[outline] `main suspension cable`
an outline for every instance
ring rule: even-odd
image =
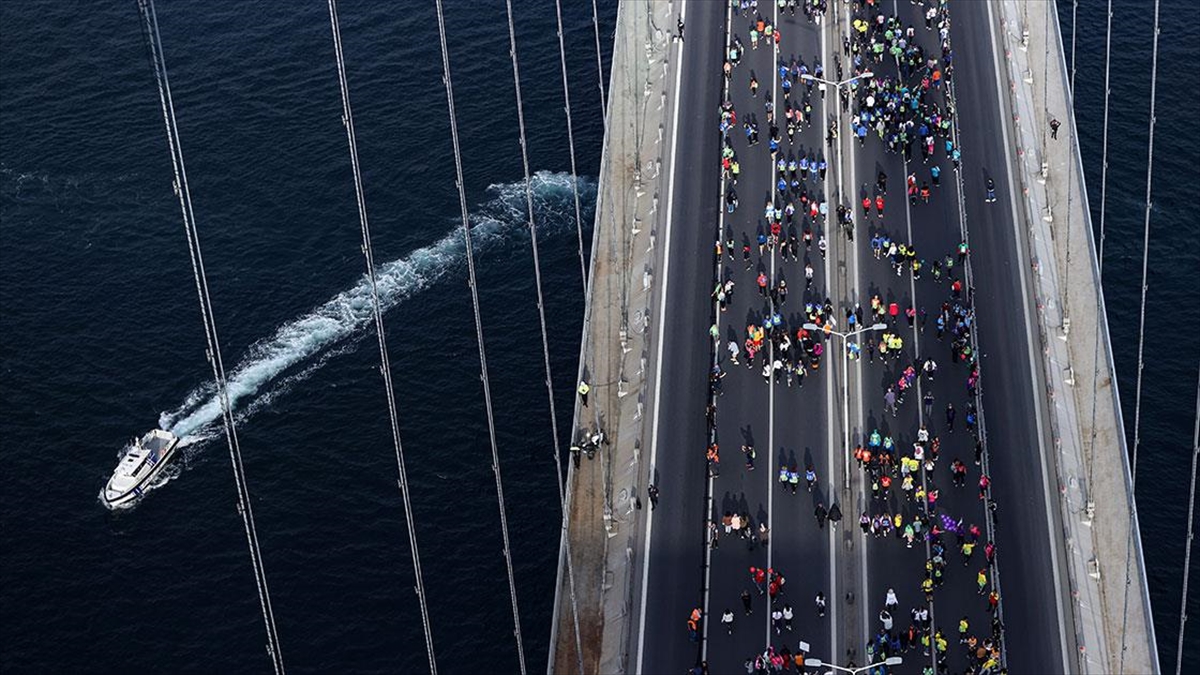
[[[461,154],[455,109],[442,0],[435,0],[437,15],[440,45],[444,71],[443,82],[446,92],[456,174],[456,184],[459,196],[463,236],[465,245],[471,295],[480,361],[480,368],[496,486],[503,544],[503,555],[505,559],[514,623],[514,634],[517,645],[520,673],[526,675],[526,665],[513,569],[504,495],[494,422],[494,417],[481,317],[477,282],[462,166]],[[510,31],[511,27],[511,10],[510,6]]]
[[[343,108],[342,122],[347,135],[362,241],[362,247],[371,291],[372,311],[376,329],[380,358],[380,370],[384,381],[391,429],[399,478],[398,483],[401,492],[415,578],[415,590],[418,600],[431,675],[436,675],[437,667],[417,539],[398,421],[398,416],[380,300],[377,285],[377,277],[356,142],[352,111],[348,89],[336,0],[329,0],[330,21]]]
[[[139,9],[149,42],[174,175],[173,189],[179,201],[188,243],[190,259],[205,331],[207,358],[211,367],[222,414],[222,421],[237,489],[238,509],[242,519],[255,578],[267,637],[267,651],[276,675],[282,675],[285,671],[271,601],[244,470],[212,306],[182,151],[157,18],[153,0],[139,0]]]
[[[581,210],[579,192],[570,98],[562,16],[561,0],[555,0],[558,39],[560,54],[561,75],[563,84],[564,108],[567,124],[567,131],[576,224],[578,239],[578,253],[581,272],[582,286],[585,292],[587,288],[587,268],[584,251]],[[514,76],[516,72],[515,47],[515,40],[513,40]],[[526,167],[526,180],[528,189],[528,167]],[[524,139],[523,124],[522,120],[522,139]],[[524,140],[522,140],[522,148],[524,153]],[[510,10],[509,23],[512,24]],[[561,463],[558,470],[561,474]],[[520,95],[518,87],[518,100]]]
[[[1156,118],[1156,101],[1160,0],[1155,0],[1152,47],[1152,67],[1150,85],[1150,103],[1148,127],[1148,150],[1146,180],[1141,292],[1137,358],[1137,373],[1135,399],[1134,441],[1131,460],[1131,488],[1133,492],[1130,505],[1129,535],[1127,545],[1126,578],[1122,626],[1122,645],[1119,671],[1123,674],[1126,648],[1130,575],[1134,542],[1136,517],[1136,491],[1137,459],[1140,442],[1140,418],[1144,364],[1145,321],[1148,284],[1148,268],[1151,214],[1152,210],[1152,188],[1154,137]]]

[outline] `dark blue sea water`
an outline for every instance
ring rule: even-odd
[[[1200,53],[1200,28],[1193,19],[1195,7],[1179,0],[1166,0],[1161,3],[1151,229],[1137,488],[1138,509],[1163,672],[1174,672],[1179,625],[1191,449],[1197,404],[1197,370],[1200,354],[1193,337],[1200,331],[1200,316],[1194,311],[1197,275],[1200,271],[1200,230],[1193,211],[1200,198],[1196,134],[1187,111],[1196,108],[1187,73]],[[1133,447],[1143,243],[1153,19],[1153,2],[1113,1],[1108,166],[1103,272],[1108,317],[1129,447]],[[1080,3],[1077,12],[1075,106],[1094,226],[1099,229],[1104,111],[1106,14],[1104,3]],[[1200,578],[1200,557],[1193,557],[1187,631],[1184,649],[1185,672],[1200,662],[1200,595],[1194,591]],[[1072,28],[1071,3],[1062,2],[1058,9],[1069,63]],[[1040,11],[1041,3],[1029,3],[1029,12]]]
[[[7,672],[262,672],[270,666],[225,444],[219,436],[192,444],[173,479],[129,512],[111,514],[96,499],[128,438],[159,424],[201,438],[214,434],[203,337],[157,99],[134,2],[4,5],[0,63],[1,374],[4,510],[0,670]],[[239,433],[286,663],[293,672],[420,672],[425,658],[377,351],[367,325],[358,224],[326,3],[163,2],[158,10],[214,305],[240,421]],[[433,2],[375,3],[347,1],[339,9],[376,257],[381,269],[396,387],[437,649],[445,672],[512,672],[516,657],[464,261]],[[529,663],[544,668],[553,598],[559,521],[524,199],[503,2],[447,6],[469,204],[483,236],[478,273]],[[583,314],[553,2],[517,2],[521,62],[552,342],[561,410],[568,412]],[[590,2],[564,7],[586,224],[590,224],[602,135]],[[616,5],[606,2],[601,27],[607,60]]]
[[[0,5],[0,434],[6,465],[0,480],[6,501],[0,533],[0,670],[7,672],[262,672],[267,669],[262,626],[226,449],[213,428],[202,331],[155,90],[134,2]],[[375,342],[366,327],[359,234],[325,3],[161,2],[158,10],[216,314],[238,411],[239,432],[286,663],[293,672],[419,672],[425,660]],[[374,3],[344,0],[340,15],[376,257],[381,262],[388,334],[437,652],[444,672],[514,672],[516,661],[469,297],[456,223],[458,211],[432,2]],[[528,239],[523,232],[523,192],[503,2],[470,2],[446,7],[469,202],[483,239],[479,255],[480,285],[525,640],[531,668],[540,669],[547,651],[558,538],[558,517]],[[1154,232],[1140,498],[1161,644],[1174,653],[1195,373],[1197,316],[1187,310],[1200,241],[1184,206],[1197,200],[1193,142],[1186,141],[1187,88],[1177,85],[1197,47],[1194,23],[1164,21]],[[539,223],[559,411],[568,411],[580,329],[582,304],[552,1],[517,2],[518,37]],[[1132,419],[1150,20],[1142,3],[1124,2],[1117,19],[1105,276],[1127,416]],[[170,480],[132,510],[110,514],[96,498],[127,439],[161,423],[195,438]],[[588,229],[602,138],[590,2],[564,3],[576,139]],[[1093,11],[1080,16],[1078,105],[1094,211],[1098,206],[1104,16]],[[606,73],[615,8],[610,0],[599,6]],[[1187,7],[1171,0],[1165,15],[1179,17]]]

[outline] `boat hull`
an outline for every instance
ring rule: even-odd
[[[102,493],[102,500],[109,509],[116,509],[128,506],[135,502],[143,496],[148,488],[170,462],[179,446],[179,439],[175,437],[161,453],[157,462],[142,476],[133,484],[124,489],[115,489],[112,484],[116,481],[116,475],[107,483]]]

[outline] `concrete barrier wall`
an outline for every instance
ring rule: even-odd
[[[647,390],[655,274],[661,262],[656,240],[660,195],[666,174],[663,165],[665,121],[673,103],[666,98],[668,59],[675,3],[658,0],[629,0],[619,3],[606,112],[606,122],[578,378],[590,386],[587,404],[577,394],[572,436],[575,443],[601,429],[607,438],[591,460],[584,456],[568,470],[566,512],[547,671],[551,673],[625,673],[633,615],[631,602],[637,581],[632,562],[642,523],[641,502],[645,492],[641,447]],[[571,600],[570,576],[574,576],[574,609]],[[574,629],[578,611],[579,641]]]

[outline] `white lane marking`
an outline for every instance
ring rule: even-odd
[[[908,160],[904,158],[902,162],[905,184],[905,195],[900,196],[905,206],[907,237],[910,247],[914,241],[912,232],[911,215],[911,205],[908,199],[907,192]],[[916,391],[917,401],[913,404],[917,406],[919,424],[924,426],[923,405],[923,394],[921,382],[921,371],[916,374]],[[913,343],[913,352],[915,357],[920,358],[919,332],[914,319],[912,327]],[[910,307],[915,310],[917,306],[915,287],[915,279],[910,269],[908,273],[910,284]],[[930,617],[930,624],[936,626],[935,602],[931,598],[928,602]],[[920,469],[921,474],[922,490],[927,491],[927,474],[924,462],[921,462]],[[925,552],[927,561],[931,559],[931,543],[929,539],[925,539]],[[937,651],[932,649],[931,660],[933,668],[937,669]],[[898,14],[898,0],[894,0],[894,13]],[[928,514],[928,505],[920,505],[921,510]]]
[[[860,570],[860,595],[858,599],[862,614],[862,621],[859,639],[862,644],[866,644],[870,639],[870,629],[871,623],[868,603],[866,599],[869,594],[869,568],[867,550],[867,534],[863,533],[859,536]],[[839,141],[848,140],[851,149],[849,165],[850,181],[842,189],[843,200],[848,195],[856,195],[857,176],[853,147],[854,135],[845,140],[839,130]],[[865,480],[859,484],[858,502],[855,506],[867,504]],[[850,31],[851,13],[849,3],[845,3],[845,30]],[[852,219],[857,205],[854,199],[849,199],[849,205]],[[862,407],[862,397],[860,396],[860,412]],[[843,113],[848,116],[851,112],[848,110]],[[839,129],[843,123],[838,119]],[[864,216],[864,224],[868,222]],[[870,227],[864,227],[865,232]],[[849,100],[853,104],[853,97]]]
[[[711,572],[712,549],[709,534],[706,529],[705,540],[705,565],[703,603],[704,618],[702,622],[701,661],[707,661],[710,606]],[[723,170],[718,208],[718,221],[717,242],[723,241],[725,233],[725,214],[724,197],[727,186],[727,179]],[[715,479],[710,473],[707,479],[706,506],[707,520],[715,521],[714,498],[714,485]],[[726,55],[731,42],[732,4],[726,9]],[[720,362],[721,339],[719,335],[714,344],[714,362]],[[723,101],[729,99],[729,89],[732,77],[732,72],[730,78],[726,78],[723,87]],[[716,271],[718,284],[721,280],[722,257],[718,254],[716,262]],[[714,315],[719,326],[720,314],[720,301],[714,298]],[[732,255],[731,249],[727,254]]]
[[[911,220],[911,205],[907,197],[908,161],[903,162],[906,193],[902,199],[905,205],[907,236],[910,247],[914,241]],[[923,403],[923,394],[921,380],[922,373],[918,371],[916,377],[916,400],[913,404],[917,406],[919,424],[924,426]],[[920,357],[919,331],[914,317],[912,328],[913,342],[913,353],[916,358]],[[910,284],[910,307],[915,309],[917,305],[915,286],[915,280],[910,269],[908,273]],[[920,466],[922,491],[928,491],[927,474],[924,460]],[[928,602],[931,625],[936,626],[935,602],[931,598]],[[932,558],[930,539],[925,538],[924,544],[927,562]],[[933,667],[937,668],[937,655],[935,650],[931,656]],[[923,504],[918,507],[929,516],[928,504]]]
[[[827,606],[830,612],[830,657],[838,655],[838,630],[839,594],[837,586],[837,574],[836,551],[837,544],[836,529],[831,523],[828,534],[829,590],[827,597]],[[830,508],[836,503],[836,495],[839,490],[835,476],[837,463],[835,452],[837,444],[833,437],[834,395],[831,376],[826,378],[827,432],[827,468]],[[824,235],[828,244],[833,243],[836,228],[830,228],[831,216],[836,219],[836,209],[830,197],[830,178],[827,171],[824,187],[827,210],[824,226]],[[830,65],[826,33],[838,24],[836,18],[828,26],[819,29],[822,61]],[[825,282],[827,291],[832,288],[832,278],[831,265],[825,263]],[[828,106],[822,96],[820,120],[828,120]],[[827,165],[833,162],[834,146],[828,145]],[[821,84],[827,94],[839,95],[836,87],[831,93],[827,85]],[[834,360],[830,353],[828,365],[832,368]],[[823,135],[823,127],[817,131]],[[838,165],[838,176],[842,168]]]
[[[910,246],[914,246],[911,218],[911,204],[907,194],[908,186],[909,164],[907,159],[903,159],[902,163],[905,182],[905,194],[901,197],[905,207],[907,238]],[[916,394],[917,400],[914,404],[917,408],[919,425],[924,425],[923,404],[923,393],[921,380],[922,372],[916,372]],[[919,358],[921,354],[919,337],[919,333],[914,315],[912,327],[914,357]],[[917,299],[915,287],[915,279],[910,268],[908,272],[910,284],[910,307],[916,310],[917,306]],[[920,465],[922,491],[928,491],[928,480],[924,460]],[[936,615],[935,602],[932,598],[927,602],[930,616],[930,624],[936,626]],[[932,558],[931,541],[925,537],[924,544],[927,562]],[[931,655],[932,666],[936,671],[937,665],[937,654],[935,649]],[[926,515],[930,515],[927,503],[918,506]]]
[[[847,259],[848,271],[847,278],[849,285],[847,297],[852,301],[856,300],[861,291],[860,278],[861,270],[859,254],[860,254],[859,245],[852,241],[847,241],[850,253]],[[855,365],[855,374],[857,378],[859,394],[856,407],[856,419],[859,437],[863,432],[863,423],[865,418],[864,399],[861,393],[864,380],[860,350],[860,355]],[[859,553],[861,559],[862,581],[862,593],[867,594],[867,570],[866,535],[862,534]],[[847,195],[853,194],[855,178],[851,178],[849,185],[841,185],[839,203],[846,200]],[[836,122],[839,129],[839,134],[837,140],[840,149],[842,143],[846,140],[851,140],[851,157],[853,157],[852,141],[853,137],[849,139],[844,138],[840,132],[842,123],[840,116]],[[849,3],[846,7],[846,22],[842,28],[849,30],[850,20]],[[864,620],[864,628],[868,626],[866,613],[867,605],[863,602]],[[836,641],[837,636],[835,632],[833,654],[839,654]],[[854,160],[850,159],[851,175],[853,176]],[[843,518],[847,513],[847,504],[843,503]],[[834,43],[833,48],[836,55],[838,48],[838,44]],[[850,447],[846,447],[841,450],[847,453],[851,451]],[[854,208],[853,200],[849,200],[850,209]],[[844,110],[841,115],[848,115],[850,110]],[[832,92],[840,98],[840,90]],[[861,343],[862,339],[861,335],[856,338],[857,342]],[[860,482],[859,487],[865,490],[865,485]],[[836,610],[833,615],[836,627]],[[848,519],[848,528],[853,527]],[[852,518],[853,509],[848,512]],[[852,476],[855,470],[852,464]],[[835,589],[834,598],[838,597]],[[831,561],[834,554],[831,550]],[[847,495],[851,494],[848,490]]]
[[[770,126],[777,117],[780,100],[778,57],[779,42],[775,41],[774,34],[771,39],[772,45],[772,64],[773,81],[771,94],[773,107],[768,122]],[[774,370],[767,382],[769,390],[768,421],[768,464],[774,471],[774,429],[775,393]],[[773,497],[772,474],[768,471],[766,477],[768,497],[767,511],[769,531],[773,529]],[[771,645],[771,603],[768,599],[766,615],[766,646]],[[776,159],[768,154],[771,164],[769,189],[774,193],[776,188]],[[771,248],[771,282],[776,283],[776,252],[778,241]],[[767,553],[767,568],[772,569],[773,544],[774,536],[768,538]],[[772,368],[774,363],[774,340],[769,341],[769,357]],[[778,5],[775,3],[772,24],[778,32]],[[768,305],[772,311],[776,309],[773,302]],[[782,142],[778,152],[782,157]]]
[[[662,382],[661,377],[662,372],[665,330],[665,317],[669,274],[675,177],[679,168],[676,163],[677,139],[680,104],[680,85],[683,66],[683,41],[678,44],[678,54],[674,85],[673,118],[671,132],[671,164],[667,191],[665,228],[663,250],[663,267],[661,275],[661,291],[659,311],[655,317],[658,327],[658,340],[655,371],[654,402],[654,420],[652,431],[648,480],[652,478],[656,463],[660,422]],[[639,637],[636,672],[644,672],[643,667],[648,588],[654,509],[650,508],[646,513],[646,530],[643,548]],[[685,20],[687,0],[680,0],[680,21]]]
[[[837,645],[838,605],[835,528],[831,522],[828,534],[829,590],[827,606],[831,607],[830,626],[830,658],[835,657],[838,653]],[[830,508],[835,502],[835,495],[838,488],[835,479],[835,461],[834,444],[828,441],[832,428],[832,393],[827,383],[826,393],[827,417],[830,422],[827,426],[827,458],[826,471],[828,478]],[[827,172],[824,188],[827,211],[823,230],[827,243],[831,244],[834,236],[833,231],[829,226],[831,212],[836,213],[830,198],[829,176]],[[830,63],[826,36],[830,26],[819,28],[821,58],[826,64]],[[832,288],[830,266],[827,262],[825,266],[825,275],[826,289]],[[822,96],[820,120],[828,119],[828,108]],[[834,158],[826,156],[827,166]],[[825,89],[828,94],[828,85],[821,84]],[[831,144],[826,152],[833,151]],[[839,94],[835,89],[833,96]],[[830,366],[834,359],[830,358]],[[836,20],[830,24],[836,25]],[[823,133],[819,127],[818,133]]]
[[[958,205],[958,213],[961,241],[969,243],[969,229],[967,225],[965,198],[962,179],[963,171],[961,166],[954,169],[955,177],[955,195]],[[990,565],[992,572],[991,584],[1000,596],[1004,597],[998,560]],[[974,289],[972,263],[969,258],[964,261],[962,273],[968,289]],[[961,152],[962,148],[960,133],[959,121],[956,116],[952,121],[951,136],[955,147]],[[978,414],[979,436],[986,439],[986,420],[982,410],[982,392],[974,398],[980,399]],[[985,507],[984,516],[988,541],[995,541],[994,520]],[[954,102],[958,100],[953,79],[947,79],[946,84],[946,94],[949,100]],[[1000,644],[1001,656],[1001,663],[1007,663],[1007,648],[1006,641],[1002,639]],[[988,454],[985,452],[982,459],[982,469],[985,474],[990,473]],[[978,334],[973,334],[972,339],[973,347],[978,354]],[[996,610],[996,615],[1002,620],[1004,615],[1002,602]]]
[[[1001,83],[1007,81],[1000,68],[1001,59],[1006,57],[996,44],[995,21],[990,3],[987,4],[988,30],[991,42],[997,99],[1004,143],[1006,172],[1009,180],[1009,199],[1018,260],[1021,272],[1022,307],[1025,315],[1024,328],[1026,344],[1029,352],[1028,360],[1033,398],[1037,412],[1035,416],[1039,443],[1047,529],[1051,551],[1052,571],[1056,585],[1055,600],[1058,623],[1063,672],[1070,672],[1066,622],[1061,592],[1058,583],[1060,579],[1059,552],[1051,510],[1053,502],[1050,496],[1049,470],[1046,449],[1042,442],[1045,438],[1043,423],[1044,406],[1043,401],[1036,389],[1039,380],[1035,364],[1039,357],[1034,347],[1031,325],[1037,318],[1032,316],[1025,276],[1029,269],[1024,250],[1015,190],[1016,182],[1013,170],[1013,162],[1009,161],[1009,154],[1012,148],[1008,130],[1009,119],[1004,110],[1004,94]]]

